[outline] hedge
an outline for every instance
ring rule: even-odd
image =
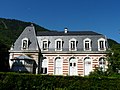
[[[72,76],[59,76],[43,75],[36,75],[30,74],[14,73],[0,73],[0,90],[10,90],[8,89],[13,90],[119,90],[120,88],[120,77],[116,78],[110,77],[88,77]]]

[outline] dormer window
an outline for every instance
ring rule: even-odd
[[[88,38],[84,40],[84,51],[91,51],[91,39]]]
[[[22,38],[22,48],[23,50],[28,49],[28,38],[24,38],[23,40]]]
[[[105,51],[106,49],[106,47],[105,42],[106,44],[105,39],[102,38],[98,40],[98,50],[101,51]]]
[[[47,51],[48,49],[48,40],[46,39],[44,40],[43,41],[43,46],[42,47],[44,51]]]
[[[69,50],[72,51],[76,51],[77,50],[76,45],[76,39],[72,38],[74,39],[69,40]]]
[[[55,51],[62,51],[62,39],[58,39],[56,40],[55,41]]]

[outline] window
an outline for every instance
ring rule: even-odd
[[[57,39],[56,41],[55,39],[55,50],[58,51],[62,51],[62,40],[61,39]]]
[[[105,39],[102,38],[98,40],[98,49],[99,51],[103,51],[106,50],[106,44]]]
[[[28,38],[24,38],[23,40],[22,38],[22,49],[28,49]]]
[[[48,40],[43,40],[43,48],[42,46],[43,50],[48,50]]]
[[[100,70],[105,71],[105,59],[104,58],[100,58],[99,60],[99,64]]]
[[[89,41],[85,41],[85,50],[89,50],[90,48]]]
[[[99,44],[100,42],[100,48],[101,50],[104,49],[104,41],[100,41]]]
[[[57,41],[57,45],[56,48],[57,50],[61,50],[61,41]]]
[[[71,39],[69,42],[69,50],[72,51],[76,51],[77,47],[76,49],[76,39]]]
[[[91,51],[91,40],[88,38],[84,40],[84,50],[87,51]]]
[[[42,61],[42,65],[41,72],[43,74],[47,74],[47,71],[48,63],[47,59],[45,59]]]
[[[57,75],[62,75],[63,73],[63,60],[59,57],[58,56],[55,60],[54,67],[54,74]]]

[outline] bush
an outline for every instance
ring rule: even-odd
[[[120,89],[120,77],[90,77],[71,76],[58,76],[42,75],[25,74],[23,73],[0,73],[0,90],[9,90],[7,89],[16,90],[34,90],[32,89],[37,90],[116,90]]]

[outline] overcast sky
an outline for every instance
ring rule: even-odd
[[[120,0],[1,0],[0,3],[0,17],[3,18],[15,19],[24,21],[29,22],[33,22],[43,27],[51,30],[55,30],[62,31],[66,27],[71,31],[90,30],[106,35],[107,37],[112,39],[115,40],[120,43]]]

